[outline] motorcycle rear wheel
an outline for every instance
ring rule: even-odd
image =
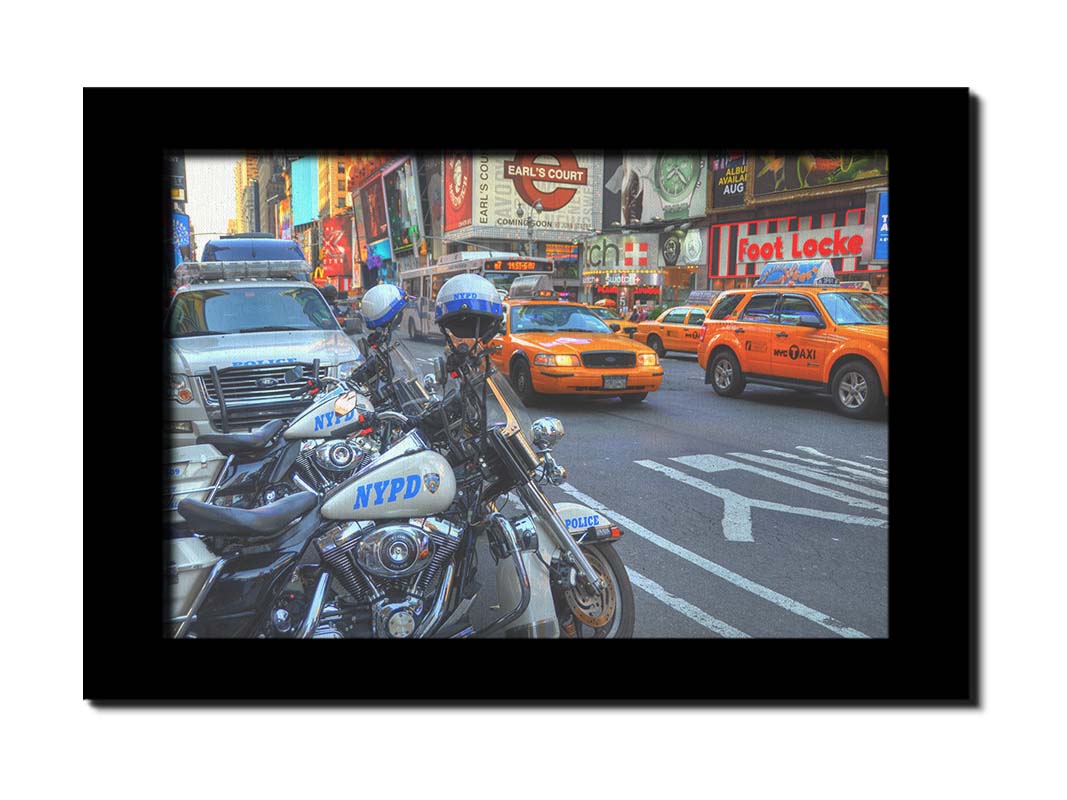
[[[600,578],[606,582],[608,595],[593,599],[583,599],[573,590],[564,592],[564,605],[568,606],[573,617],[569,624],[561,624],[561,638],[632,638],[635,624],[635,614],[633,590],[625,566],[614,545],[604,544],[582,545],[582,550]],[[585,617],[594,620],[612,605],[611,618],[598,627],[588,624],[579,617]]]

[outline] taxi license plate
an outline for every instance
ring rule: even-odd
[[[627,387],[627,376],[623,375],[619,376],[603,376],[603,389],[619,389]]]

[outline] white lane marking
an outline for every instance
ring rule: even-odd
[[[691,619],[695,622],[724,637],[731,638],[751,638],[749,635],[708,614],[701,609],[666,591],[662,586],[628,567],[625,567],[631,583],[648,593],[668,606]]]
[[[884,458],[875,457],[867,455],[862,455],[861,457],[872,460],[885,462],[888,460]]]
[[[888,474],[888,470],[867,465],[862,463],[830,456],[821,452],[814,448],[805,446],[796,446],[798,450],[833,461],[873,470],[886,474]],[[885,461],[885,459],[875,459],[878,460]]]
[[[729,452],[729,456],[739,458],[769,467],[794,473],[815,480],[833,484],[843,489],[884,500],[888,498],[888,494],[883,491],[865,486],[822,471],[776,459],[738,452]]]
[[[702,471],[712,473],[730,469],[744,470],[784,483],[792,487],[799,488],[837,500],[854,507],[888,513],[888,508],[883,505],[840,492],[836,490],[803,481],[793,477],[715,455],[706,454],[673,458],[671,460],[693,467]]]
[[[888,486],[888,477],[872,474],[867,466],[861,469],[835,465],[828,462],[812,458],[806,458],[790,453],[769,449],[762,452],[818,466],[827,467],[837,472],[833,473],[824,470],[815,470],[824,474],[835,474],[846,473],[850,476],[882,486]]]
[[[722,579],[765,600],[847,638],[869,638],[866,634],[844,625],[833,618],[801,603],[744,577],[717,563],[696,554],[662,537],[623,515],[612,510],[565,482],[558,488],[593,509],[598,511],[640,537],[680,557]]]
[[[749,498],[727,489],[722,488],[657,462],[648,460],[634,462],[655,471],[717,497],[723,500],[725,505],[722,524],[724,537],[732,541],[753,541],[751,519],[751,508],[753,507],[859,525],[873,527],[887,527],[888,523],[884,519],[843,514]]]

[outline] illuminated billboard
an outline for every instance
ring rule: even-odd
[[[293,224],[297,226],[314,221],[318,216],[318,161],[317,156],[309,156],[295,160],[292,164],[292,202]]]

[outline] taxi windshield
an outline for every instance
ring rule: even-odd
[[[513,307],[511,329],[513,333],[532,332],[558,332],[563,331],[612,333],[611,329],[589,309],[580,306],[548,303],[533,303]]]
[[[623,319],[617,312],[612,309],[605,307],[595,307],[590,309],[594,314],[602,319],[618,320],[622,321]]]
[[[883,303],[876,294],[864,292],[820,293],[819,298],[836,325],[887,325],[889,321],[888,314],[888,305]]]

